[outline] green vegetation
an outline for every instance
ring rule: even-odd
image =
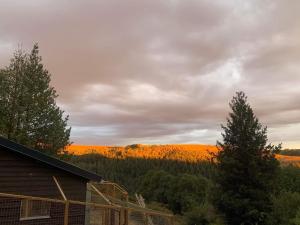
[[[207,192],[206,189],[208,186],[208,180],[201,176],[197,176],[189,174],[182,174],[172,175],[164,171],[150,171],[144,176],[140,186],[139,191],[147,200],[160,202],[166,204],[169,209],[176,213],[181,214],[190,210],[197,206],[205,201]]]
[[[279,152],[280,155],[293,156],[300,156],[300,149],[286,149]]]
[[[184,217],[187,225],[212,225],[220,225],[224,224],[224,222],[221,216],[217,214],[215,209],[214,208],[211,204],[205,203],[206,204],[202,204],[194,208],[190,211],[184,214]]]
[[[182,223],[193,225],[195,221],[207,221],[207,224],[221,225],[222,218],[214,208],[210,202],[212,191],[212,178],[215,173],[214,165],[208,161],[196,162],[198,163],[157,159],[128,158],[122,159],[109,158],[96,154],[78,156],[70,156],[69,161],[81,167],[97,173],[104,176],[104,179],[116,182],[124,186],[132,195],[136,192],[141,193],[146,199],[150,207],[157,209],[162,207],[166,208],[179,215],[182,219]]]
[[[275,188],[275,182],[279,167],[279,163],[274,154],[281,150],[281,146],[273,146],[267,144],[267,129],[261,125],[247,102],[247,98],[243,92],[238,92],[231,102],[230,105],[232,112],[229,113],[226,126],[222,126],[224,133],[222,133],[223,138],[223,142],[218,142],[218,146],[220,150],[216,157],[217,161],[216,192],[215,200],[216,206],[225,216],[227,222],[232,225],[255,225],[265,225],[272,205],[271,198]]]
[[[211,163],[207,161],[204,161],[200,163],[196,163],[188,162],[159,159],[128,158],[123,159],[117,158],[110,158],[104,157],[99,154],[87,154],[89,155],[75,156],[76,155],[71,156],[69,160],[73,163],[83,168],[99,174],[105,177],[104,179],[116,182],[122,184],[128,191],[132,193],[136,192],[139,188],[140,184],[144,177],[149,171],[156,170],[162,170],[173,175],[180,174],[189,174],[206,177],[207,179],[211,178],[214,169]]]
[[[300,203],[300,193],[298,192],[282,192],[276,197],[274,197],[273,202],[273,206],[272,211],[269,217],[269,224],[284,225],[298,225],[300,224],[295,221],[299,221]]]
[[[63,116],[64,112],[57,106],[55,100],[57,96],[56,91],[50,85],[50,73],[43,67],[37,43],[33,48],[30,54],[25,53],[21,50],[16,51],[8,67],[0,69],[0,135],[14,141],[32,148],[54,155],[58,154],[65,146],[69,144],[70,128],[67,128],[68,117]]]
[[[182,224],[192,225],[197,224],[224,225],[223,214],[213,206],[213,201],[216,195],[213,178],[216,172],[213,164],[206,161],[194,163],[186,163],[181,161],[161,160],[153,160],[137,158],[115,159],[104,157],[98,154],[91,154],[80,156],[72,156],[68,159],[73,163],[81,167],[92,171],[104,176],[104,179],[116,182],[123,186],[133,194],[138,191],[143,194],[147,201],[149,206],[155,209],[160,209],[167,208],[172,210],[183,218]],[[271,198],[272,203],[272,207],[266,224],[281,225],[285,223],[277,223],[273,218],[280,218],[282,211],[292,211],[292,213],[287,213],[285,217],[290,219],[293,225],[300,224],[293,221],[299,221],[300,215],[300,204],[296,207],[288,200],[284,201],[284,197],[288,198],[288,193],[295,196],[300,195],[300,168],[292,166],[284,166],[279,169],[277,180],[275,182],[276,188]],[[201,188],[191,187],[189,186],[191,181],[195,182]],[[182,175],[183,177],[181,184],[176,185],[172,188],[173,182],[177,183]],[[197,201],[190,200],[195,194]],[[282,205],[278,208],[277,204]],[[184,210],[178,210],[179,207]]]
[[[277,187],[276,185],[277,191],[277,193],[279,193],[284,190],[284,191],[289,192],[295,192],[300,193],[300,168],[290,165],[289,165],[282,168],[279,173],[280,174],[277,181]]]

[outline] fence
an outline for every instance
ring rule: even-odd
[[[100,183],[93,183],[93,185],[97,187],[98,190],[106,195],[110,196],[117,199],[128,201],[128,192],[122,187],[119,184],[107,181],[103,181]]]
[[[135,207],[134,204],[125,206],[100,204],[91,202],[84,202],[69,200],[63,200],[20,195],[0,193],[0,225],[80,225],[173,225],[173,215],[157,211]]]

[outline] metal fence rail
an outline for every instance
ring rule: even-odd
[[[157,211],[146,209],[113,205],[109,205],[90,202],[85,202],[69,200],[63,200],[30,196],[12,194],[0,193],[0,225],[80,225],[173,225],[173,215],[164,213]]]

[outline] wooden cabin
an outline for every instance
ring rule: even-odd
[[[89,181],[99,182],[103,179],[99,176],[57,159],[46,155],[38,151],[33,150],[0,137],[0,225],[62,225],[67,223],[74,225],[85,225],[85,214],[86,208],[84,205],[68,204],[68,213],[67,218],[65,215],[66,205],[56,201],[51,202],[36,200],[28,200],[28,198],[17,198],[5,197],[5,194],[32,196],[51,199],[72,200],[86,202],[87,198],[87,185]]]

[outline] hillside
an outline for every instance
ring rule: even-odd
[[[216,146],[211,145],[189,144],[150,145],[134,144],[136,145],[122,146],[103,146],[81,145],[72,145],[67,148],[67,152],[77,155],[83,155],[91,153],[96,153],[109,158],[133,158],[156,159],[163,159],[184,161],[193,162],[207,160],[211,158],[211,154],[217,152]],[[289,164],[289,163],[300,166],[300,156],[277,155],[276,157],[284,164]]]

